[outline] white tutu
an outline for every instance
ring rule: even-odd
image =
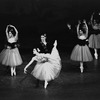
[[[48,61],[46,62],[41,63],[43,62],[37,62],[37,63],[31,74],[36,78],[40,80],[45,80],[49,81],[54,79],[59,75],[61,68],[61,60],[57,49],[54,47],[52,50],[51,54],[52,58],[48,58]]]
[[[93,58],[87,45],[83,46],[81,46],[77,44],[74,48],[71,55],[71,60],[78,61],[84,61],[82,62],[92,61],[93,59]]]
[[[96,48],[96,49],[100,48],[100,34],[97,35],[93,34],[91,36],[90,34],[89,41],[89,47],[92,48]]]
[[[12,67],[17,66],[22,64],[22,59],[20,54],[18,48],[13,48],[15,49],[3,49],[1,53],[0,54],[0,63],[7,66],[11,66]]]

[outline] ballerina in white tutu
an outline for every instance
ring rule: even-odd
[[[89,47],[94,49],[94,53],[95,59],[98,59],[98,54],[97,50],[100,49],[100,17],[99,12],[97,16],[99,17],[99,23],[97,18],[96,20],[94,17],[94,12],[91,17],[91,19],[90,23],[92,27],[91,36],[90,34],[89,41]]]
[[[42,33],[40,36],[40,40],[36,48],[38,49],[36,50],[40,53],[51,53],[53,47],[52,42],[51,40],[50,43],[47,39],[47,34],[46,33]],[[36,87],[39,87],[40,80],[38,79],[36,79]]]
[[[88,46],[87,45],[88,39],[87,41],[88,33],[88,27],[86,21],[87,20],[83,20],[83,23],[80,22],[80,20],[77,26],[77,29],[78,43],[74,48],[71,55],[71,60],[78,61],[80,62],[80,67],[81,73],[83,73],[84,67],[83,66],[83,62],[92,61],[92,59],[93,59]]]
[[[18,49],[18,42],[17,44],[18,38],[18,32],[16,28],[12,25],[7,25],[6,30],[7,41],[6,48],[4,48],[0,54],[0,63],[1,63],[6,66],[10,66],[11,70],[11,76],[16,75],[16,66],[23,64],[22,63],[22,59]],[[14,34],[15,32],[15,36]]]
[[[35,67],[31,73],[35,78],[40,80],[45,81],[44,86],[44,88],[46,88],[48,84],[48,81],[53,80],[58,77],[59,74],[61,69],[61,61],[58,51],[56,47],[57,45],[57,41],[55,41],[54,46],[51,53],[52,54],[48,53],[44,54],[46,53],[40,53],[35,49],[33,49],[33,53],[37,56],[34,56],[30,62],[28,63],[24,69],[24,73],[26,73],[28,66],[31,66],[29,65],[33,63],[31,62],[37,61],[37,65],[36,63]]]

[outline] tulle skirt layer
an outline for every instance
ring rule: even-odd
[[[60,72],[61,68],[61,63],[60,56],[57,54],[59,54],[56,48],[53,48],[52,54],[53,53],[55,52],[56,55],[52,56],[52,58],[48,58],[48,61],[43,63],[37,62],[37,63],[31,74],[36,78],[40,80],[45,80],[49,81],[54,79],[57,78]],[[54,57],[55,56],[57,57]]]
[[[93,34],[89,37],[89,47],[92,48],[96,48],[96,49],[100,48],[100,34],[97,35]]]
[[[0,63],[4,65],[13,67],[16,66],[23,64],[21,63],[23,62],[20,54],[18,48],[13,48],[15,49],[3,49],[1,53],[0,54]]]
[[[71,56],[71,60],[78,61],[84,61],[82,62],[92,61],[93,59],[93,58],[87,45],[84,46],[76,45],[73,50]]]

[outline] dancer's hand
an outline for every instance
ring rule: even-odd
[[[37,48],[37,51],[40,52],[40,50],[41,49]]]
[[[14,26],[10,24],[9,26],[11,27],[15,27]]]
[[[7,46],[7,49],[11,49],[11,47],[9,46]]]
[[[26,68],[24,68],[24,72],[26,75],[27,72]]]
[[[89,41],[87,38],[86,41]]]

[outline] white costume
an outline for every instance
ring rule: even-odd
[[[45,54],[41,55],[41,54],[39,55],[43,57],[42,58],[40,61],[37,56],[37,63],[34,69],[31,74],[35,77],[40,80],[45,80],[49,81],[54,79],[58,76],[61,69],[61,61],[57,48],[54,46],[52,50],[51,54]],[[43,62],[42,60],[44,59],[47,60]]]
[[[95,20],[94,17],[94,12],[93,15],[91,17],[91,21],[92,29],[91,34],[89,38],[89,47],[93,49],[94,49],[94,55],[97,60],[98,58],[97,48],[98,49],[100,49],[100,21],[98,24],[97,21],[98,19]],[[98,14],[99,19],[100,19],[100,15]]]
[[[3,50],[0,54],[0,62],[4,65],[9,66],[13,66],[11,67],[17,66],[22,64],[22,60],[21,56],[17,47],[13,48],[9,47],[7,49],[3,49]],[[10,43],[15,43],[15,40],[14,42],[15,38],[11,38],[7,41]]]
[[[16,44],[17,40],[17,37],[18,39],[17,34],[19,33],[16,33],[16,35],[12,37],[9,37],[7,30],[6,29],[7,41],[8,39],[7,47],[3,49],[1,53],[0,54],[0,63],[6,66],[10,66],[11,68],[11,74],[13,77],[13,72],[16,76],[15,67],[22,64],[22,60],[21,56],[17,47],[17,42]]]
[[[91,34],[89,38],[89,47],[95,49],[100,49],[100,32],[99,34],[100,30],[97,34],[95,33]]]
[[[82,62],[82,63],[79,64],[81,64],[80,68],[82,68],[81,71],[82,72],[83,72],[83,62],[92,61],[93,59],[88,46],[87,45],[88,29],[85,29],[86,31],[84,34],[82,30],[79,30],[80,22],[79,25],[77,27],[78,43],[74,48],[71,54],[71,58],[70,56],[71,60]],[[85,21],[84,24],[86,25]]]
[[[45,81],[44,89],[45,87],[46,89],[48,82],[48,81],[53,80],[58,77],[59,74],[61,69],[61,61],[58,51],[56,47],[57,45],[57,41],[55,41],[54,46],[52,49],[51,54],[49,53],[44,54],[46,53],[39,53],[37,52],[36,56],[32,58],[32,60],[28,63],[30,64],[26,65],[25,69],[24,67],[24,72],[26,72],[26,68],[35,60],[37,61],[37,63],[34,68],[32,72],[31,73],[35,78],[41,80]],[[36,52],[36,49],[35,50]]]
[[[96,20],[98,20],[99,19],[94,19],[94,12],[91,17],[91,23],[92,29],[92,33],[89,38],[89,46],[90,48],[99,49],[100,47],[100,21],[98,24]],[[100,20],[100,16],[97,12],[97,16],[95,17],[99,17]],[[96,14],[95,13],[95,15],[96,15]]]

